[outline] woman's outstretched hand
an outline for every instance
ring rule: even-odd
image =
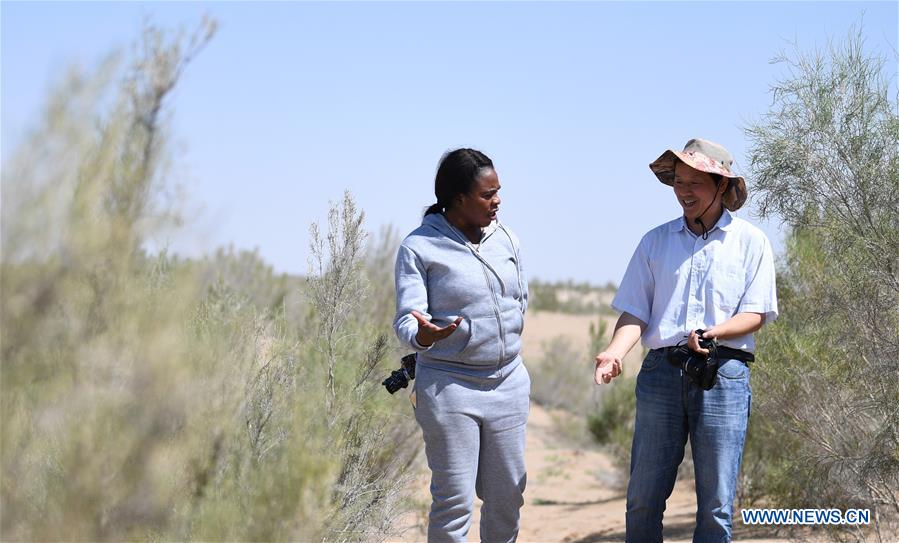
[[[418,322],[418,331],[415,338],[419,345],[423,347],[428,347],[437,341],[445,338],[454,332],[463,319],[460,315],[453,323],[441,328],[432,323],[420,313],[412,310],[411,314],[415,317]]]

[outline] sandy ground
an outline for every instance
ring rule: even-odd
[[[599,451],[569,446],[553,430],[554,420],[548,411],[532,403],[528,426],[526,457],[529,476],[524,505],[521,512],[520,542],[600,543],[624,541],[625,499],[618,474],[607,455]],[[691,481],[681,480],[677,484],[667,506],[665,517],[665,542],[682,543],[691,542],[695,511],[695,495]],[[420,510],[404,518],[405,535],[393,541],[412,542],[426,542],[426,515],[429,502],[427,469],[423,470],[415,483],[420,489]],[[787,538],[778,538],[763,529],[738,526],[735,532],[735,540],[762,543],[788,542]],[[475,510],[468,541],[479,541],[479,516],[480,500],[475,497]]]
[[[609,457],[601,451],[568,443],[554,428],[561,413],[552,414],[532,402],[527,431],[526,456],[528,483],[521,515],[520,542],[600,543],[624,541],[625,499],[620,473],[613,465]],[[597,318],[549,313],[528,314],[523,350],[526,361],[539,359],[541,342],[558,335],[571,339],[573,345],[587,345],[589,324]],[[677,483],[667,506],[665,517],[665,540],[676,543],[691,541],[696,507],[694,489],[690,481],[682,480]],[[419,487],[418,510],[402,519],[404,536],[393,541],[411,542],[426,541],[425,526],[430,497],[428,492],[429,476],[424,459],[420,457],[419,476],[413,484]],[[757,543],[789,541],[760,528],[738,526],[734,533],[737,541],[752,541]],[[476,497],[474,518],[469,534],[469,541],[479,541],[479,515],[480,501]],[[639,351],[625,360],[626,373],[635,373],[639,367]],[[611,331],[615,319],[611,318],[609,326]]]

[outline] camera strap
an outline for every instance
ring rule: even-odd
[[[747,363],[755,362],[754,354],[749,352],[717,344],[715,349],[717,353],[717,357],[724,360],[731,359],[735,359]],[[675,346],[660,348],[670,359],[670,354],[676,351],[681,351],[683,355],[688,355],[693,352],[686,346],[686,342],[682,341]],[[712,350],[710,347],[710,356],[712,356]]]
[[[754,362],[755,360],[754,354],[746,351],[729,347],[719,345],[717,348],[719,358],[724,359],[736,359],[747,363]]]
[[[682,370],[684,375],[705,391],[713,388],[717,380],[717,372],[719,365],[719,347],[716,340],[702,340],[701,346],[709,350],[709,355],[704,355],[689,348],[686,344],[686,340],[682,340],[675,346],[666,349],[666,358],[670,364]]]
[[[703,340],[701,346],[709,350],[709,355],[705,356],[689,348],[686,344],[686,340],[682,340],[675,346],[662,349],[669,363],[678,368],[688,377],[702,389],[709,390],[714,387],[717,380],[717,372],[721,359],[735,359],[747,364],[754,360],[754,355],[745,351],[718,345],[716,340]]]

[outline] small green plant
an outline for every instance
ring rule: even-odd
[[[635,383],[635,378],[620,376],[604,387],[598,408],[586,418],[589,431],[597,443],[604,446],[612,454],[619,466],[626,467],[630,460],[630,449],[634,426],[636,403],[634,391]]]
[[[596,323],[591,322],[589,328],[589,343],[588,354],[594,356],[602,351],[605,347],[609,340],[607,336],[608,328],[608,323],[600,317]]]

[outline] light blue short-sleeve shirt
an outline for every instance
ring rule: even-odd
[[[773,253],[769,240],[761,230],[725,210],[718,222],[709,232],[706,241],[686,228],[684,216],[652,229],[642,238],[628,266],[612,305],[617,311],[629,313],[648,325],[642,336],[642,343],[650,349],[672,346],[685,339],[692,329],[706,329],[724,322],[738,313],[751,312],[764,314],[766,323],[775,320],[778,314]],[[751,352],[755,349],[753,334],[718,341],[722,345]]]

